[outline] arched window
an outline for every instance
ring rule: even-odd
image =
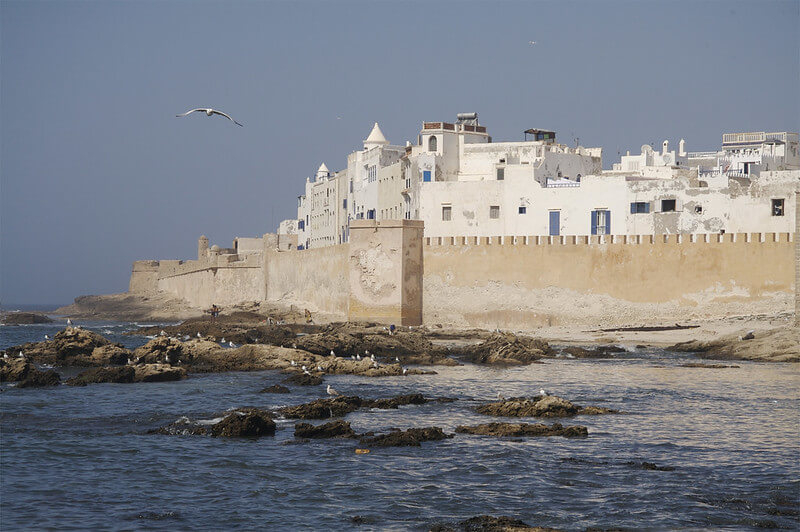
[[[429,138],[428,147],[428,151],[432,152],[437,151],[437,139],[434,135]]]

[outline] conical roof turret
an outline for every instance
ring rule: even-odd
[[[316,174],[317,178],[324,177],[328,177],[330,173],[328,168],[325,164],[324,161],[319,167]]]
[[[382,132],[377,122],[375,122],[372,131],[364,142],[365,149],[381,145],[386,145],[390,143],[385,137]]]

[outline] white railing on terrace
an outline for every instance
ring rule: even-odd
[[[561,188],[576,187],[580,187],[581,183],[579,182],[568,181],[564,181],[554,182],[548,181],[546,184],[546,188]]]
[[[713,151],[707,151],[703,152],[688,152],[687,155],[688,158],[712,158],[717,157],[719,152]]]
[[[723,134],[723,144],[740,143],[751,143],[764,142],[766,139],[766,132],[748,132],[746,133],[727,133]]]

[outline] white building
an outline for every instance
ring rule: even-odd
[[[555,132],[529,128],[523,142],[494,142],[474,113],[459,114],[457,122],[423,122],[416,145],[391,146],[376,123],[361,150],[349,154],[346,169],[332,175],[322,164],[314,181],[306,180],[306,194],[298,199],[298,246],[315,247],[347,242],[349,220],[363,218],[424,220],[426,237],[708,233],[713,232],[791,232],[794,218],[792,195],[800,183],[797,133],[725,134],[720,152],[687,153],[682,138],[677,151],[669,149],[669,140],[663,141],[660,153],[645,144],[638,155],[625,154],[611,171],[603,172],[601,148],[570,147],[557,143]]]

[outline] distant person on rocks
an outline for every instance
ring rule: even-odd
[[[312,315],[310,311],[307,309],[305,309],[305,317],[306,323],[310,323],[309,324],[313,323]]]
[[[389,328],[389,333],[390,335],[394,335],[396,328],[394,324],[391,324]]]
[[[211,308],[208,312],[210,313],[211,317],[211,321],[214,322],[219,315],[221,309],[215,304],[213,304]]]

